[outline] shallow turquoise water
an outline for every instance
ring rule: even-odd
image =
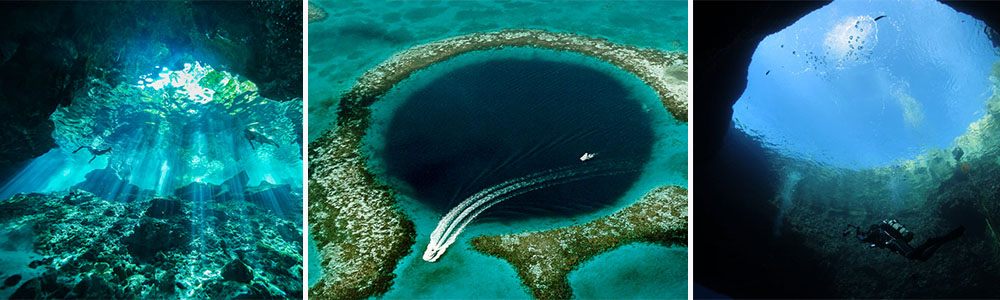
[[[333,123],[337,96],[349,88],[361,74],[393,54],[414,45],[457,35],[511,28],[531,28],[575,33],[606,38],[613,42],[670,51],[687,51],[687,1],[564,1],[546,2],[524,1],[491,2],[483,1],[378,1],[346,0],[342,1],[310,1],[328,11],[329,18],[309,24],[309,139],[315,139]]]
[[[576,270],[569,274],[568,279],[577,299],[687,299],[687,280],[675,280],[678,278],[687,279],[687,248],[677,247],[667,247],[650,244],[631,244],[602,254],[583,264]],[[682,262],[683,263],[661,263],[664,262]]]
[[[319,258],[319,254],[318,249],[315,242],[311,234],[308,236],[307,255],[310,259],[308,262],[307,270],[308,272],[307,281],[309,286],[311,286],[319,280],[322,275],[321,266]]]

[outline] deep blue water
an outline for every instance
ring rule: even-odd
[[[443,213],[474,193],[505,181],[556,168],[582,169],[615,162],[611,169],[620,170],[636,168],[647,161],[654,141],[649,118],[636,96],[615,78],[596,69],[578,64],[534,58],[530,59],[504,58],[469,64],[444,73],[423,87],[409,94],[393,114],[385,138],[385,146],[377,156],[382,159],[388,175],[405,184],[404,192]],[[581,214],[615,203],[639,176],[638,171],[578,181],[545,188],[507,200],[489,209],[481,217],[515,218]],[[595,158],[582,163],[579,158],[585,152],[598,153]]]

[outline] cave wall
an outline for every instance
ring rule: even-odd
[[[697,187],[692,203],[698,226],[693,238],[697,246],[695,284],[731,297],[772,297],[779,295],[813,298],[833,295],[833,286],[823,284],[824,274],[815,271],[823,266],[795,241],[803,239],[797,235],[775,240],[769,237],[770,223],[776,213],[770,201],[780,181],[761,144],[735,129],[732,124],[732,107],[746,88],[748,67],[753,53],[763,38],[792,24],[804,15],[823,6],[829,2],[734,2],[694,1],[694,9],[694,96],[694,164]],[[944,2],[958,11],[971,15],[993,28],[1000,28],[1000,2]]]
[[[258,85],[262,97],[282,101],[302,98],[302,3],[298,1],[263,1],[231,2],[0,2],[0,108],[0,182],[5,182],[30,160],[57,146],[51,136],[54,127],[48,116],[59,106],[69,104],[77,93],[85,93],[83,86],[92,80],[114,86],[126,80],[136,80],[139,76],[153,72],[155,66],[166,66],[178,69],[184,61],[198,60],[254,81]]]

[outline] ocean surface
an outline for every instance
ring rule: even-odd
[[[787,28],[764,38],[751,59],[746,91],[734,106],[734,120],[738,126],[790,155],[836,166],[855,169],[889,165],[914,158],[930,149],[948,147],[957,136],[966,131],[970,123],[983,117],[983,99],[991,94],[989,77],[993,64],[1000,56],[994,49],[982,22],[940,3],[929,1],[903,2],[873,2],[838,1],[809,14]]]

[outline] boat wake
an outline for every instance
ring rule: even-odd
[[[487,209],[496,204],[511,198],[533,191],[553,186],[599,177],[632,173],[641,171],[641,165],[632,162],[622,161],[606,161],[600,163],[576,165],[552,169],[509,180],[481,191],[467,198],[452,209],[441,219],[430,237],[430,241],[423,255],[424,261],[433,262],[438,260],[466,226],[475,218]]]

